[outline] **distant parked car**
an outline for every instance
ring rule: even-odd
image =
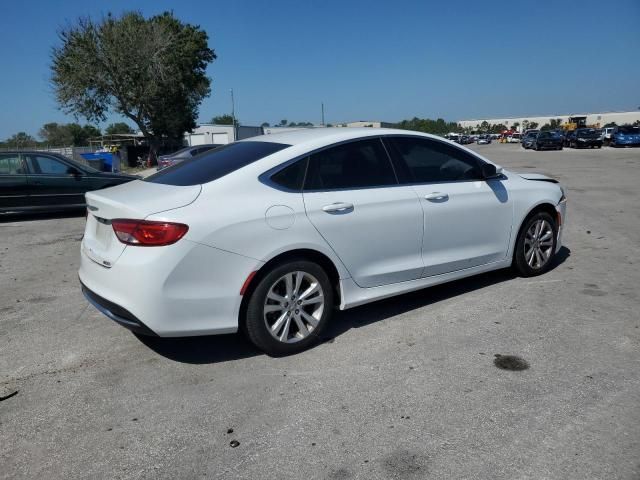
[[[527,130],[524,134],[521,141],[521,145],[524,149],[528,149],[532,147],[533,143],[537,134],[538,134],[539,130]]]
[[[102,172],[58,154],[35,151],[25,151],[21,152],[0,152],[0,214],[23,213],[77,209],[85,208],[85,192],[98,190],[135,180],[138,176]]]
[[[624,126],[615,127],[615,128],[611,135],[610,146],[614,147],[631,146],[640,146],[640,126],[633,126],[628,125]]]
[[[563,149],[563,139],[560,133],[556,131],[541,131],[536,134],[533,140],[531,148],[537,151],[546,149],[561,150]]]
[[[490,144],[492,140],[490,135],[479,135],[477,139],[477,143],[478,145],[485,144]]]
[[[572,132],[568,139],[569,147],[576,148],[601,148],[603,143],[600,130],[593,128],[579,128]]]
[[[507,142],[510,143],[519,143],[521,140],[521,134],[519,133],[515,133],[507,137]]]
[[[604,144],[609,144],[611,140],[612,136],[613,131],[614,133],[615,127],[607,127],[602,129],[602,137]]]
[[[157,170],[161,170],[168,167],[179,163],[185,160],[220,146],[220,144],[201,144],[203,145],[192,146],[184,148],[168,155],[159,156],[158,161]]]

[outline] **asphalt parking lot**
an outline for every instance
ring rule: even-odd
[[[337,314],[325,343],[300,355],[273,359],[254,350],[238,335],[185,339],[145,339],[134,336],[90,307],[79,291],[77,273],[84,216],[43,217],[0,222],[0,399],[17,392],[0,403],[0,478],[181,478],[342,479],[358,478],[511,479],[640,479],[640,188],[640,149],[572,150],[537,152],[495,144],[471,147],[509,169],[550,174],[568,187],[568,216],[563,249],[552,272],[529,280],[501,271],[406,295]],[[531,367],[521,371],[499,370],[494,364],[495,354],[521,356]]]

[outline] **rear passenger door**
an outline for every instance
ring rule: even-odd
[[[19,153],[0,153],[0,210],[9,210],[15,208],[28,206],[28,187],[26,171],[22,158]]]
[[[371,287],[410,280],[419,278],[423,269],[421,250],[423,227],[423,217],[418,197],[411,187],[399,186],[390,160],[380,139],[375,138],[351,142],[331,147],[313,154],[309,157],[303,192],[304,203],[308,218],[345,265],[356,284],[362,287]]]

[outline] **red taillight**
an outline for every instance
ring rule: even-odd
[[[177,223],[124,219],[114,219],[111,223],[114,231],[119,240],[124,244],[138,246],[161,246],[170,245],[181,239],[188,232],[188,226],[183,224]]]

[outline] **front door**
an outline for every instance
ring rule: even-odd
[[[71,164],[53,156],[42,154],[25,154],[26,159],[29,170],[28,180],[32,197],[32,203],[37,206],[80,206],[85,203],[84,194],[88,189],[88,180],[85,175]]]
[[[482,160],[466,150],[438,140],[418,137],[395,137],[387,140],[403,180],[412,184],[420,199],[424,214],[425,231],[422,252],[425,268],[423,276],[431,276],[461,270],[502,260],[506,257],[512,228],[513,204],[502,178],[483,180],[481,173]]]
[[[379,138],[373,138],[334,146],[310,156],[303,193],[305,207],[308,218],[341,260],[359,287],[371,287],[420,278],[423,268],[421,253],[423,226],[423,216],[418,197],[411,187],[399,186],[391,163]]]

